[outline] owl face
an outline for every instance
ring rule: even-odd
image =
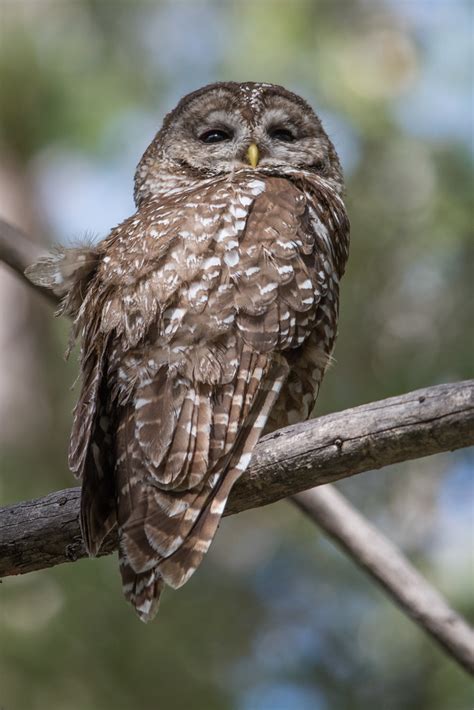
[[[229,82],[210,85],[184,97],[173,111],[166,117],[162,128],[143,157],[136,174],[137,191],[153,191],[152,182],[165,174],[184,174],[188,177],[203,178],[233,173],[238,170],[249,169],[280,175],[296,170],[310,171],[328,179],[342,187],[342,175],[336,152],[315,113],[302,98],[277,85],[257,83],[235,83]]]

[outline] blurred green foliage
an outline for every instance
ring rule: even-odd
[[[471,76],[466,72],[469,5],[461,1],[394,3],[354,1],[135,2],[96,0],[0,0],[0,155],[24,175],[36,191],[44,220],[38,231],[50,235],[59,221],[68,220],[67,203],[43,189],[60,156],[79,156],[96,170],[116,171],[118,155],[128,171],[128,152],[136,147],[135,163],[151,137],[141,126],[159,128],[160,117],[184,92],[218,79],[276,81],[304,94],[322,115],[346,167],[353,239],[351,257],[343,285],[337,362],[327,376],[317,411],[324,413],[436,383],[472,376],[473,269],[472,202],[472,148],[463,123],[453,120],[453,107],[469,99]],[[468,710],[473,704],[467,677],[386,599],[385,595],[285,503],[225,520],[207,561],[181,592],[166,594],[157,622],[144,628],[122,599],[115,559],[85,561],[5,581],[0,588],[0,706],[8,710],[123,710],[131,708],[178,710],[327,710]],[[468,499],[472,454],[461,452],[359,476],[340,487],[411,555],[423,572],[468,616],[473,614],[468,544],[473,534]],[[48,394],[47,434],[2,444],[0,492],[3,504],[73,484],[65,463],[73,394],[68,389],[75,376],[75,362],[62,363],[68,325],[50,320],[38,336],[35,353]],[[82,230],[95,230],[99,213],[111,213],[110,226],[120,218],[113,198],[83,213]],[[73,184],[79,198],[91,189],[87,173]],[[56,228],[55,240],[71,237]]]

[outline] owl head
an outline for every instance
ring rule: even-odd
[[[193,181],[231,174],[241,170],[254,170],[262,173],[282,176],[297,171],[308,171],[330,181],[335,189],[342,190],[343,179],[337,154],[319,119],[307,102],[297,95],[278,85],[250,82],[242,83],[227,82],[208,85],[184,97],[165,118],[162,127],[140,161],[135,177],[135,197],[138,204],[147,196],[163,193],[184,181]]]

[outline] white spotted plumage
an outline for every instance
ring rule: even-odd
[[[82,479],[81,525],[88,552],[96,555],[107,533],[117,527],[123,591],[145,622],[155,615],[163,586],[181,587],[196,569],[210,545],[233,485],[246,469],[262,432],[310,415],[334,342],[337,327],[338,287],[348,253],[348,223],[341,197],[342,178],[336,153],[314,113],[302,99],[273,84],[214,84],[184,98],[170,115],[141,160],[135,178],[136,212],[96,246],[60,251],[30,268],[29,277],[63,296],[62,312],[73,318],[73,337],[81,337],[82,390],[74,413],[69,459],[71,470]],[[225,145],[207,146],[199,134],[211,115],[218,115],[230,137]],[[297,135],[287,146],[271,139],[273,120]],[[244,159],[250,141],[261,146],[261,161],[255,170]]]

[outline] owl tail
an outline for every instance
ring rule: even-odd
[[[119,556],[124,595],[132,604],[143,621],[151,620],[158,609],[159,598],[164,584],[175,589],[184,585],[200,564],[214,537],[232,487],[245,470],[288,372],[288,366],[269,355],[244,349],[235,379],[214,389],[207,385],[190,384],[186,391],[159,381],[124,408],[117,432],[117,513],[119,528]],[[167,397],[174,397],[174,407],[168,407]],[[148,441],[147,426],[153,439],[153,446]],[[161,444],[155,440],[163,436]]]
[[[164,587],[164,581],[162,578],[158,567],[154,567],[150,570],[136,574],[129,562],[126,554],[119,550],[119,563],[122,580],[122,587],[125,598],[132,604],[141,620],[146,623],[152,620],[158,611],[160,602],[161,593]]]

